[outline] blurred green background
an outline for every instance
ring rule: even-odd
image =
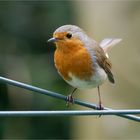
[[[101,87],[101,91],[104,105],[111,108],[118,109],[139,109],[140,103],[140,88],[139,84],[140,74],[140,25],[140,1],[98,1],[8,1],[4,2],[0,1],[0,72],[2,76],[26,83],[42,88],[67,95],[72,90],[70,86],[65,83],[58,74],[54,66],[53,58],[53,54],[55,50],[55,46],[46,44],[46,42],[52,35],[55,29],[65,24],[74,24],[79,26],[85,30],[91,37],[98,41],[108,37],[116,37],[121,38],[124,40],[109,52],[110,58],[113,64],[113,70],[116,81],[116,85],[112,86],[107,82]],[[32,139],[36,138],[53,139],[103,139],[134,139],[140,139],[140,126],[138,122],[134,122],[129,120],[113,116],[91,117],[42,117],[0,118],[0,139],[10,139],[8,138],[17,139]],[[65,102],[32,92],[12,86],[8,86],[4,84],[0,84],[0,110],[68,110],[65,105]],[[97,89],[92,89],[90,90],[79,90],[75,97],[86,101],[96,103],[98,102]],[[69,109],[87,109],[85,108],[74,105]]]

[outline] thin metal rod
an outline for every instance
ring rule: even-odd
[[[33,86],[26,84],[13,80],[7,78],[1,77],[0,78],[0,82],[15,86],[26,89],[32,91],[43,94],[56,98],[63,100],[66,100],[66,96],[64,96],[64,95],[53,92],[46,90]],[[75,99],[74,98],[74,103],[85,107],[91,108],[97,110],[98,110],[98,106],[95,104],[85,102]],[[119,114],[116,116],[118,116],[132,120],[137,121],[139,121],[140,123],[140,117],[132,115],[124,114]],[[105,110],[110,110],[114,111],[112,109],[108,108],[106,108],[104,107]]]
[[[114,111],[110,110],[97,110],[99,111],[91,110],[79,110],[69,111],[63,110],[61,111],[0,111],[0,117],[28,117],[32,116],[30,117],[45,116],[85,116],[89,115],[87,116],[100,115],[116,115],[120,114],[118,115],[123,114],[140,114],[140,110],[112,110]]]

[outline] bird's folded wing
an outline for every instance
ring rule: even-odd
[[[104,69],[104,70],[107,74],[108,78],[111,83],[115,83],[115,81],[113,75],[111,71],[111,68],[112,66],[110,61],[106,56],[104,51],[101,47],[97,46],[95,47],[94,48],[94,54],[95,52],[97,62],[100,67]]]

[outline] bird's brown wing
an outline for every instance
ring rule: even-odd
[[[102,48],[98,46],[97,46],[93,48],[95,49],[94,50],[96,57],[97,63],[98,63],[100,67],[102,67],[107,74],[108,78],[111,83],[115,83],[115,81],[112,73],[111,70],[112,65],[110,61],[106,56]]]

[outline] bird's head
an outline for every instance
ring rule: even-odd
[[[47,41],[50,42],[52,42],[56,44],[57,48],[65,49],[63,48],[68,47],[76,47],[80,45],[83,45],[84,41],[86,38],[87,37],[84,31],[80,28],[74,25],[63,25],[65,26],[60,26],[62,27],[57,28],[53,34],[53,38],[51,38]]]

